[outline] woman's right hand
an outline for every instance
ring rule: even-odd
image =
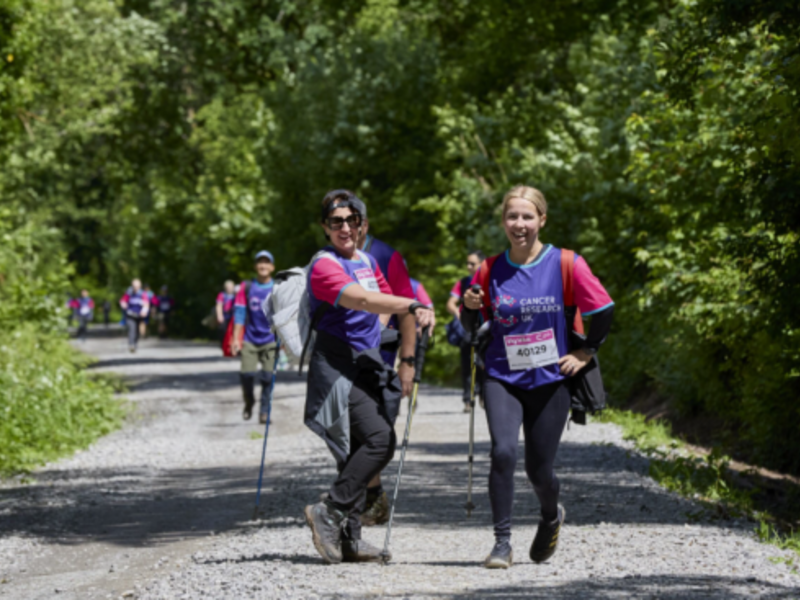
[[[475,310],[479,310],[483,305],[483,300],[484,292],[482,289],[477,293],[473,292],[471,289],[466,291],[464,295],[464,304],[468,309]]]
[[[413,312],[416,323],[421,329],[430,326],[432,330],[435,324],[435,320],[434,311],[429,308],[425,307],[420,307]]]

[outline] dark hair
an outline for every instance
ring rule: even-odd
[[[336,189],[328,192],[323,199],[322,204],[321,220],[324,224],[330,212],[338,208],[350,207],[355,214],[361,214],[357,204],[359,201],[358,197],[352,191],[345,189]]]
[[[478,257],[479,261],[484,261],[485,257],[484,253],[480,250],[474,250],[469,252],[468,252],[467,256],[469,256],[474,255]]]

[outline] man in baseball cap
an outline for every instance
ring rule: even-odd
[[[241,352],[241,362],[240,377],[243,393],[244,404],[243,419],[250,420],[255,402],[255,380],[259,380],[261,384],[260,422],[266,424],[270,384],[275,363],[277,349],[274,335],[261,307],[271,293],[274,285],[270,275],[275,271],[273,254],[267,250],[261,250],[254,256],[256,277],[251,280],[242,282],[234,302],[234,327],[231,348],[234,354]]]

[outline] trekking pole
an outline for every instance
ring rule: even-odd
[[[387,528],[384,547],[381,553],[381,560],[384,565],[388,563],[390,555],[389,550],[393,520],[405,456],[408,445],[410,430],[414,411],[416,404],[419,386],[430,334],[430,327],[423,328],[420,342],[417,349],[415,369],[413,384],[412,394],[409,400],[407,421],[401,451],[400,461],[396,478],[393,496]]]
[[[465,506],[467,513],[467,518],[471,517],[471,513],[476,507],[472,501],[473,474],[474,452],[475,401],[476,367],[475,353],[476,343],[475,323],[474,322],[470,336],[470,356],[471,374],[470,397],[469,403],[470,407],[469,445],[468,456],[468,494]],[[472,292],[478,294],[481,288],[477,283],[470,288]]]
[[[268,434],[271,420],[271,410],[273,395],[276,379],[276,375],[280,350],[280,340],[276,335],[276,349],[275,358],[270,386],[269,396],[267,410],[267,418],[265,427],[264,440],[262,450],[261,462],[257,488],[257,492],[254,510],[252,520],[256,519],[258,514],[259,504],[262,485]]]

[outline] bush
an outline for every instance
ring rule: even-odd
[[[90,359],[74,350],[66,340],[54,334],[43,333],[32,325],[24,325],[11,333],[0,336],[0,466],[0,476],[26,471],[62,455],[87,446],[99,436],[108,433],[118,427],[124,412],[121,404],[113,398],[113,390],[108,383],[90,378],[84,368]]]

